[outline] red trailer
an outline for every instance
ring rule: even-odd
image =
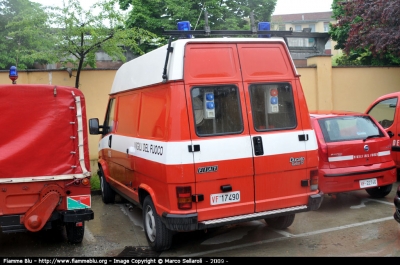
[[[14,83],[9,85],[0,85],[0,124],[1,128],[0,147],[0,226],[3,233],[28,231],[33,232],[62,226],[66,227],[68,241],[72,243],[79,243],[83,240],[85,222],[94,218],[94,214],[91,208],[90,181],[90,166],[89,159],[85,100],[81,91],[75,88],[52,85],[15,85],[15,76],[10,72],[10,77]]]

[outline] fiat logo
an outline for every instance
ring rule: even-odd
[[[366,145],[365,144],[364,149],[367,153],[369,151],[369,147],[370,146]]]

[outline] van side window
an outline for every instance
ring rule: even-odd
[[[279,83],[277,84],[252,84],[249,89],[250,91],[251,104],[254,128],[257,131],[288,129],[294,129],[297,125],[293,95],[291,86],[287,83]]]
[[[195,87],[191,90],[191,94],[196,131],[197,135],[204,136],[241,133],[243,130],[243,123],[241,113],[238,89],[235,85],[226,85],[224,86],[213,86]]]
[[[377,121],[381,124],[383,128],[387,128],[391,126],[393,123],[398,99],[397,98],[392,98],[381,101],[372,107],[368,113],[370,115]]]
[[[111,98],[109,102],[106,115],[106,120],[105,118],[104,125],[103,134],[105,135],[111,132],[112,132],[114,126],[115,116],[115,98]]]

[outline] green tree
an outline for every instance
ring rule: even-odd
[[[398,14],[400,13],[400,0],[354,0],[350,1],[334,0],[332,5],[333,13],[333,17],[337,19],[338,23],[330,26],[330,33],[333,40],[337,41],[336,49],[341,49],[345,52],[344,56],[338,59],[338,64],[343,65],[400,65],[400,39]]]
[[[147,39],[152,39],[156,36],[145,30],[135,27],[125,29],[123,25],[124,19],[123,15],[118,8],[115,8],[116,0],[104,0],[100,1],[94,5],[88,10],[84,10],[81,6],[79,0],[63,0],[63,8],[54,8],[50,16],[52,26],[57,29],[55,32],[56,40],[53,52],[58,58],[63,58],[61,63],[65,66],[71,63],[77,72],[75,83],[75,88],[79,87],[80,74],[82,69],[87,66],[94,68],[96,67],[96,61],[95,54],[99,51],[103,51],[109,55],[112,59],[126,61],[124,53],[128,47],[137,54],[143,53],[138,44]]]
[[[240,30],[238,29],[250,30],[249,16],[251,11],[253,11],[256,22],[271,20],[271,15],[274,11],[277,0],[202,0],[198,1],[172,0],[119,0],[120,6],[122,10],[127,10],[131,8],[125,24],[128,28],[137,27],[145,29],[155,34],[159,37],[159,43],[165,43],[166,39],[162,34],[163,28],[167,30],[175,30],[178,21],[190,21],[192,28],[197,30],[204,29],[205,24],[204,17],[204,11],[208,12],[208,20],[211,30]],[[144,42],[141,47],[147,51],[155,48],[154,43],[148,43]]]
[[[28,0],[0,0],[0,69],[8,69],[11,65],[15,65],[20,69],[32,68],[35,62],[44,63],[54,60],[47,51],[53,46],[53,37],[47,22],[48,16],[40,4],[31,2]]]

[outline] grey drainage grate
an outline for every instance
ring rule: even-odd
[[[157,252],[148,247],[125,247],[125,249],[116,257],[160,257],[158,256],[162,253],[161,252]]]

